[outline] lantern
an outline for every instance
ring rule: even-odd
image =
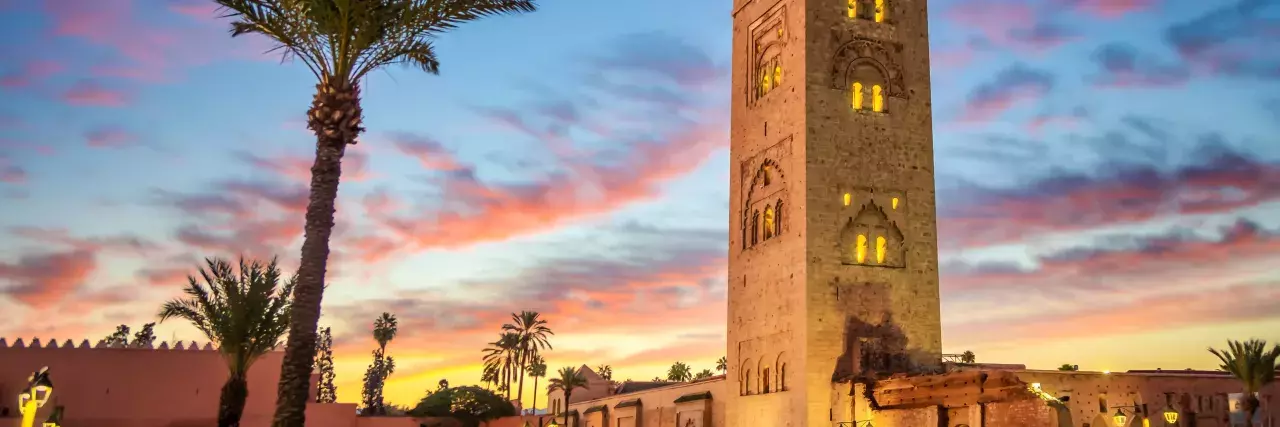
[[[44,367],[30,376],[28,386],[19,396],[19,410],[22,415],[22,427],[34,427],[35,412],[47,403],[53,392],[53,385],[48,375],[48,367]]]
[[[1171,408],[1166,408],[1163,413],[1163,417],[1167,424],[1177,424],[1178,419],[1179,417],[1179,413]]]
[[[1114,422],[1117,427],[1125,427],[1127,424],[1128,418],[1121,410],[1117,410],[1113,417]]]

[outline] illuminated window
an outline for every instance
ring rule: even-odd
[[[851,203],[851,193],[845,193],[843,196],[843,204],[848,207]]]
[[[783,73],[782,69],[780,65],[775,65],[773,72],[773,77],[774,85],[777,86],[781,85]]]
[[[895,197],[891,199],[891,208],[896,210],[898,208],[899,202],[899,198]]]
[[[884,103],[882,87],[879,85],[873,85],[872,89],[873,99],[873,111],[878,112],[883,112],[884,107]]]
[[[876,236],[876,263],[880,264],[884,262],[887,248],[887,244],[886,239],[882,236]]]
[[[863,85],[859,82],[854,82],[852,86],[852,96],[853,108],[856,110],[861,110],[863,107]]]
[[[778,236],[782,235],[781,230],[783,208],[782,201],[778,200],[776,203],[775,215],[776,217],[774,222],[775,224],[775,229],[774,234]]]
[[[847,0],[847,14],[848,18],[857,18],[857,4],[859,0]]]
[[[771,90],[772,86],[772,73],[768,72],[766,68],[766,70],[762,70],[761,87],[760,91],[762,96],[766,94]]]
[[[763,239],[767,240],[773,237],[775,229],[775,213],[772,206],[765,207],[764,216]]]
[[[884,22],[885,16],[885,0],[875,0],[875,22]]]
[[[863,263],[865,259],[867,250],[867,239],[866,235],[860,234],[857,237],[855,252],[856,262],[859,263]]]

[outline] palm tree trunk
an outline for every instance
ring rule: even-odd
[[[531,410],[532,409],[536,414],[536,403],[538,392],[537,388],[538,378],[539,377],[535,376],[534,384],[533,401]]]
[[[1246,417],[1244,427],[1253,427],[1253,421],[1255,413],[1260,405],[1260,400],[1251,392],[1246,392],[1246,395],[1242,401],[1242,409]]]
[[[239,427],[240,421],[242,417],[248,394],[246,377],[244,373],[232,373],[222,388],[219,402],[218,419],[217,423],[219,427]]]
[[[568,421],[569,414],[568,412],[569,408],[569,404],[571,393],[567,386],[565,389],[564,418],[564,422],[563,425],[569,427],[575,427],[573,426],[569,426]]]
[[[523,404],[522,396],[523,392],[523,383],[525,375],[525,365],[527,353],[527,349],[521,351],[521,354],[519,358],[519,362],[518,371],[519,379],[517,396],[517,400]]]
[[[288,336],[279,384],[273,427],[305,427],[305,409],[309,392],[308,388],[316,346],[318,324],[324,288],[330,237],[334,224],[335,206],[341,174],[341,161],[347,144],[354,144],[356,136],[362,131],[361,122],[362,111],[359,102],[359,88],[355,85],[336,87],[327,82],[321,82],[308,113],[308,128],[317,135],[316,158],[311,169],[312,175],[309,201],[305,215],[305,232],[297,283],[293,293],[293,301]]]

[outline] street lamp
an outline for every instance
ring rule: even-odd
[[[1134,416],[1141,417],[1143,414],[1139,406],[1136,404],[1131,407],[1125,406],[1115,407],[1116,411],[1112,418],[1113,418],[1116,427],[1125,427],[1130,419],[1126,413],[1127,412],[1131,412]]]
[[[47,366],[34,373],[29,378],[29,384],[19,396],[19,410],[22,416],[22,427],[33,427],[36,412],[47,403],[53,391],[53,385],[48,375],[48,368]]]
[[[1167,424],[1173,425],[1178,423],[1179,413],[1170,407],[1166,407],[1163,413],[1163,417]]]

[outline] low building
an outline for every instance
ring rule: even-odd
[[[1244,425],[1238,410],[1233,417],[1231,398],[1239,395],[1241,384],[1223,371],[1131,371],[1119,373],[1030,370],[1020,365],[970,364],[946,364],[947,374],[896,378],[876,382],[868,394],[864,383],[838,382],[831,397],[844,412],[831,414],[831,427],[900,426],[985,427],[1117,427],[1116,413],[1123,415],[1124,427],[1174,426],[1183,427],[1224,427]],[[730,392],[742,395],[747,406],[767,411],[772,396],[789,392],[788,379],[763,377],[758,373],[750,373],[752,385],[720,376],[688,383],[646,383],[640,387],[626,388],[626,383],[593,392],[574,390],[566,416],[564,408],[553,410],[558,423],[570,427],[725,427],[724,402]],[[1259,394],[1263,405],[1255,418],[1257,427],[1277,427],[1279,384],[1271,384]],[[1165,409],[1178,413],[1176,423],[1166,424]],[[552,390],[548,400],[563,399],[563,394]],[[769,380],[777,387],[764,386]],[[596,373],[586,369],[589,378]]]

